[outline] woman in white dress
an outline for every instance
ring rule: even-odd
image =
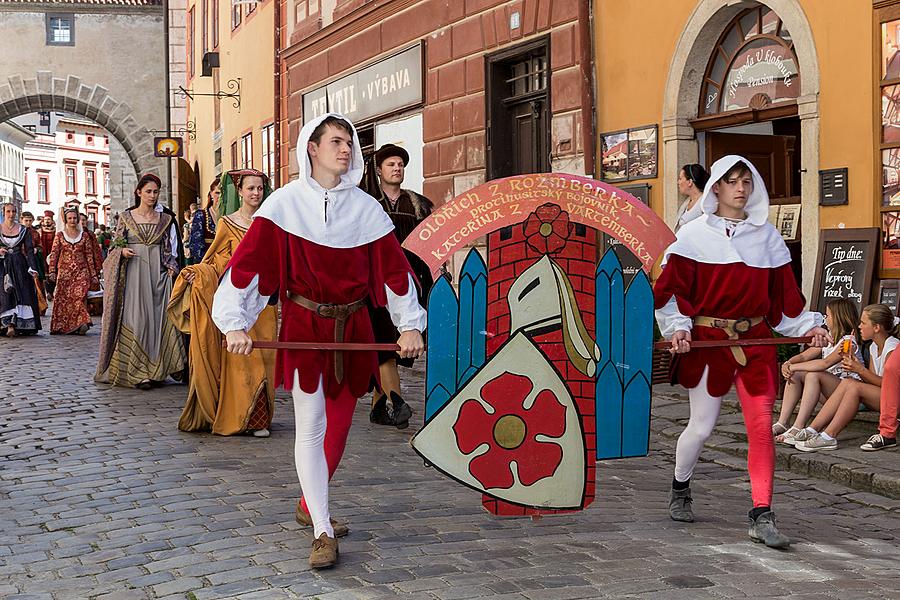
[[[695,163],[683,166],[678,175],[678,192],[687,199],[679,206],[675,229],[676,233],[684,224],[702,215],[701,205],[699,201],[709,178],[709,174],[703,166]]]

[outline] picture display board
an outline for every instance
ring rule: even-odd
[[[878,303],[884,304],[891,308],[896,316],[900,307],[900,280],[896,279],[886,279],[880,281],[878,299]]]
[[[878,228],[822,230],[820,240],[818,258],[813,289],[813,297],[810,304],[811,308],[824,314],[826,304],[831,300],[843,298],[853,301],[860,312],[871,296],[873,276],[879,250],[880,232]]]

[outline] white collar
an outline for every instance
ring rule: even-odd
[[[751,222],[749,218],[736,224],[730,236],[726,232],[726,220],[714,214],[706,214],[682,226],[676,234],[676,241],[667,248],[664,254],[663,265],[667,262],[669,256],[673,254],[705,264],[720,264],[743,263],[751,267],[768,268],[775,268],[791,263],[791,256],[779,232],[768,222],[758,225]]]
[[[350,167],[336,187],[326,190],[311,177],[311,165],[306,149],[313,130],[328,117],[335,117],[350,121],[338,113],[328,113],[310,121],[301,130],[296,147],[299,166],[299,177],[274,192],[264,202],[253,216],[267,219],[289,233],[320,245],[338,248],[357,247],[379,239],[393,230],[393,223],[378,202],[359,188],[364,166],[358,135],[351,123],[353,147]]]
[[[82,239],[84,231],[80,226],[78,233],[76,238],[70,238],[66,232],[65,228],[62,229],[62,233],[65,239],[69,242],[73,244],[78,243]]]

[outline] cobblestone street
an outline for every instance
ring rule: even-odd
[[[270,439],[184,434],[175,428],[187,388],[175,384],[147,392],[97,386],[92,382],[100,323],[84,338],[47,336],[0,341],[6,359],[0,367],[4,389],[0,425],[0,598],[189,598],[302,598],[338,599],[406,597],[445,600],[471,598],[558,600],[577,598],[889,598],[900,588],[900,502],[781,470],[774,500],[782,530],[796,541],[790,551],[780,552],[751,543],[747,537],[748,483],[741,458],[714,450],[705,453],[694,480],[696,524],[679,524],[668,519],[667,506],[674,438],[659,433],[672,422],[655,418],[649,457],[600,464],[596,502],[582,513],[541,519],[496,519],[482,510],[479,495],[425,467],[406,443],[422,418],[421,373],[407,375],[407,397],[417,411],[411,429],[401,431],[370,425],[365,399],[358,407],[347,452],[332,488],[332,513],[350,522],[351,534],[341,542],[341,565],[330,571],[310,572],[306,563],[312,536],[294,522],[293,511],[299,488],[293,464],[293,419],[291,402],[281,391]]]

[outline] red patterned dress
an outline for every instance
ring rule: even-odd
[[[83,333],[93,324],[87,309],[87,295],[92,283],[98,279],[101,267],[95,252],[95,244],[90,236],[81,231],[76,238],[68,238],[63,230],[56,233],[48,262],[48,275],[55,277],[56,285],[50,329],[51,334]]]

